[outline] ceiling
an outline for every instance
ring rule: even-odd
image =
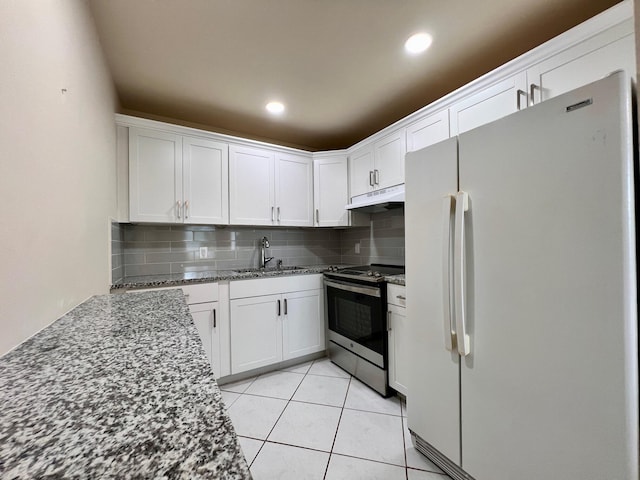
[[[88,0],[121,104],[121,112],[307,149],[312,151],[345,148],[615,4],[616,0],[137,0]],[[406,55],[402,47],[408,35],[422,30],[434,36],[431,48],[419,56]],[[276,118],[265,111],[264,105],[275,98],[288,106],[284,114]]]

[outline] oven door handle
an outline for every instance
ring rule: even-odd
[[[330,280],[325,279],[323,283],[327,286],[342,290],[374,297],[381,297],[381,292],[380,288],[362,286],[349,283]]]

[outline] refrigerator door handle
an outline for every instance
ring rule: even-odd
[[[464,192],[458,192],[456,196],[455,217],[454,263],[454,283],[455,305],[455,316],[457,347],[458,351],[461,356],[467,356],[470,352],[470,346],[469,337],[467,333],[465,319],[465,259],[464,253],[465,239],[465,233],[464,228],[465,213],[468,209],[468,193]]]
[[[452,320],[451,311],[451,283],[450,279],[451,267],[451,222],[453,199],[452,195],[447,195],[443,198],[442,211],[443,226],[442,229],[443,236],[442,245],[442,270],[443,292],[443,308],[444,330],[444,336],[445,348],[450,351],[453,350],[455,343],[455,333]]]

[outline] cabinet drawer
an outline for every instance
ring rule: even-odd
[[[323,288],[323,274],[316,274],[310,275],[305,274],[299,275],[265,278],[259,278],[244,280],[236,280],[230,282],[230,299],[279,294],[288,292],[310,290]]]
[[[401,285],[387,284],[387,300],[388,304],[394,305],[402,307],[406,307],[406,287]]]

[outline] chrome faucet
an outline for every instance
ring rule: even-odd
[[[267,237],[263,237],[260,242],[260,259],[259,268],[263,269],[265,268],[267,263],[273,259],[275,257],[266,257],[266,249],[270,247],[269,241]]]

